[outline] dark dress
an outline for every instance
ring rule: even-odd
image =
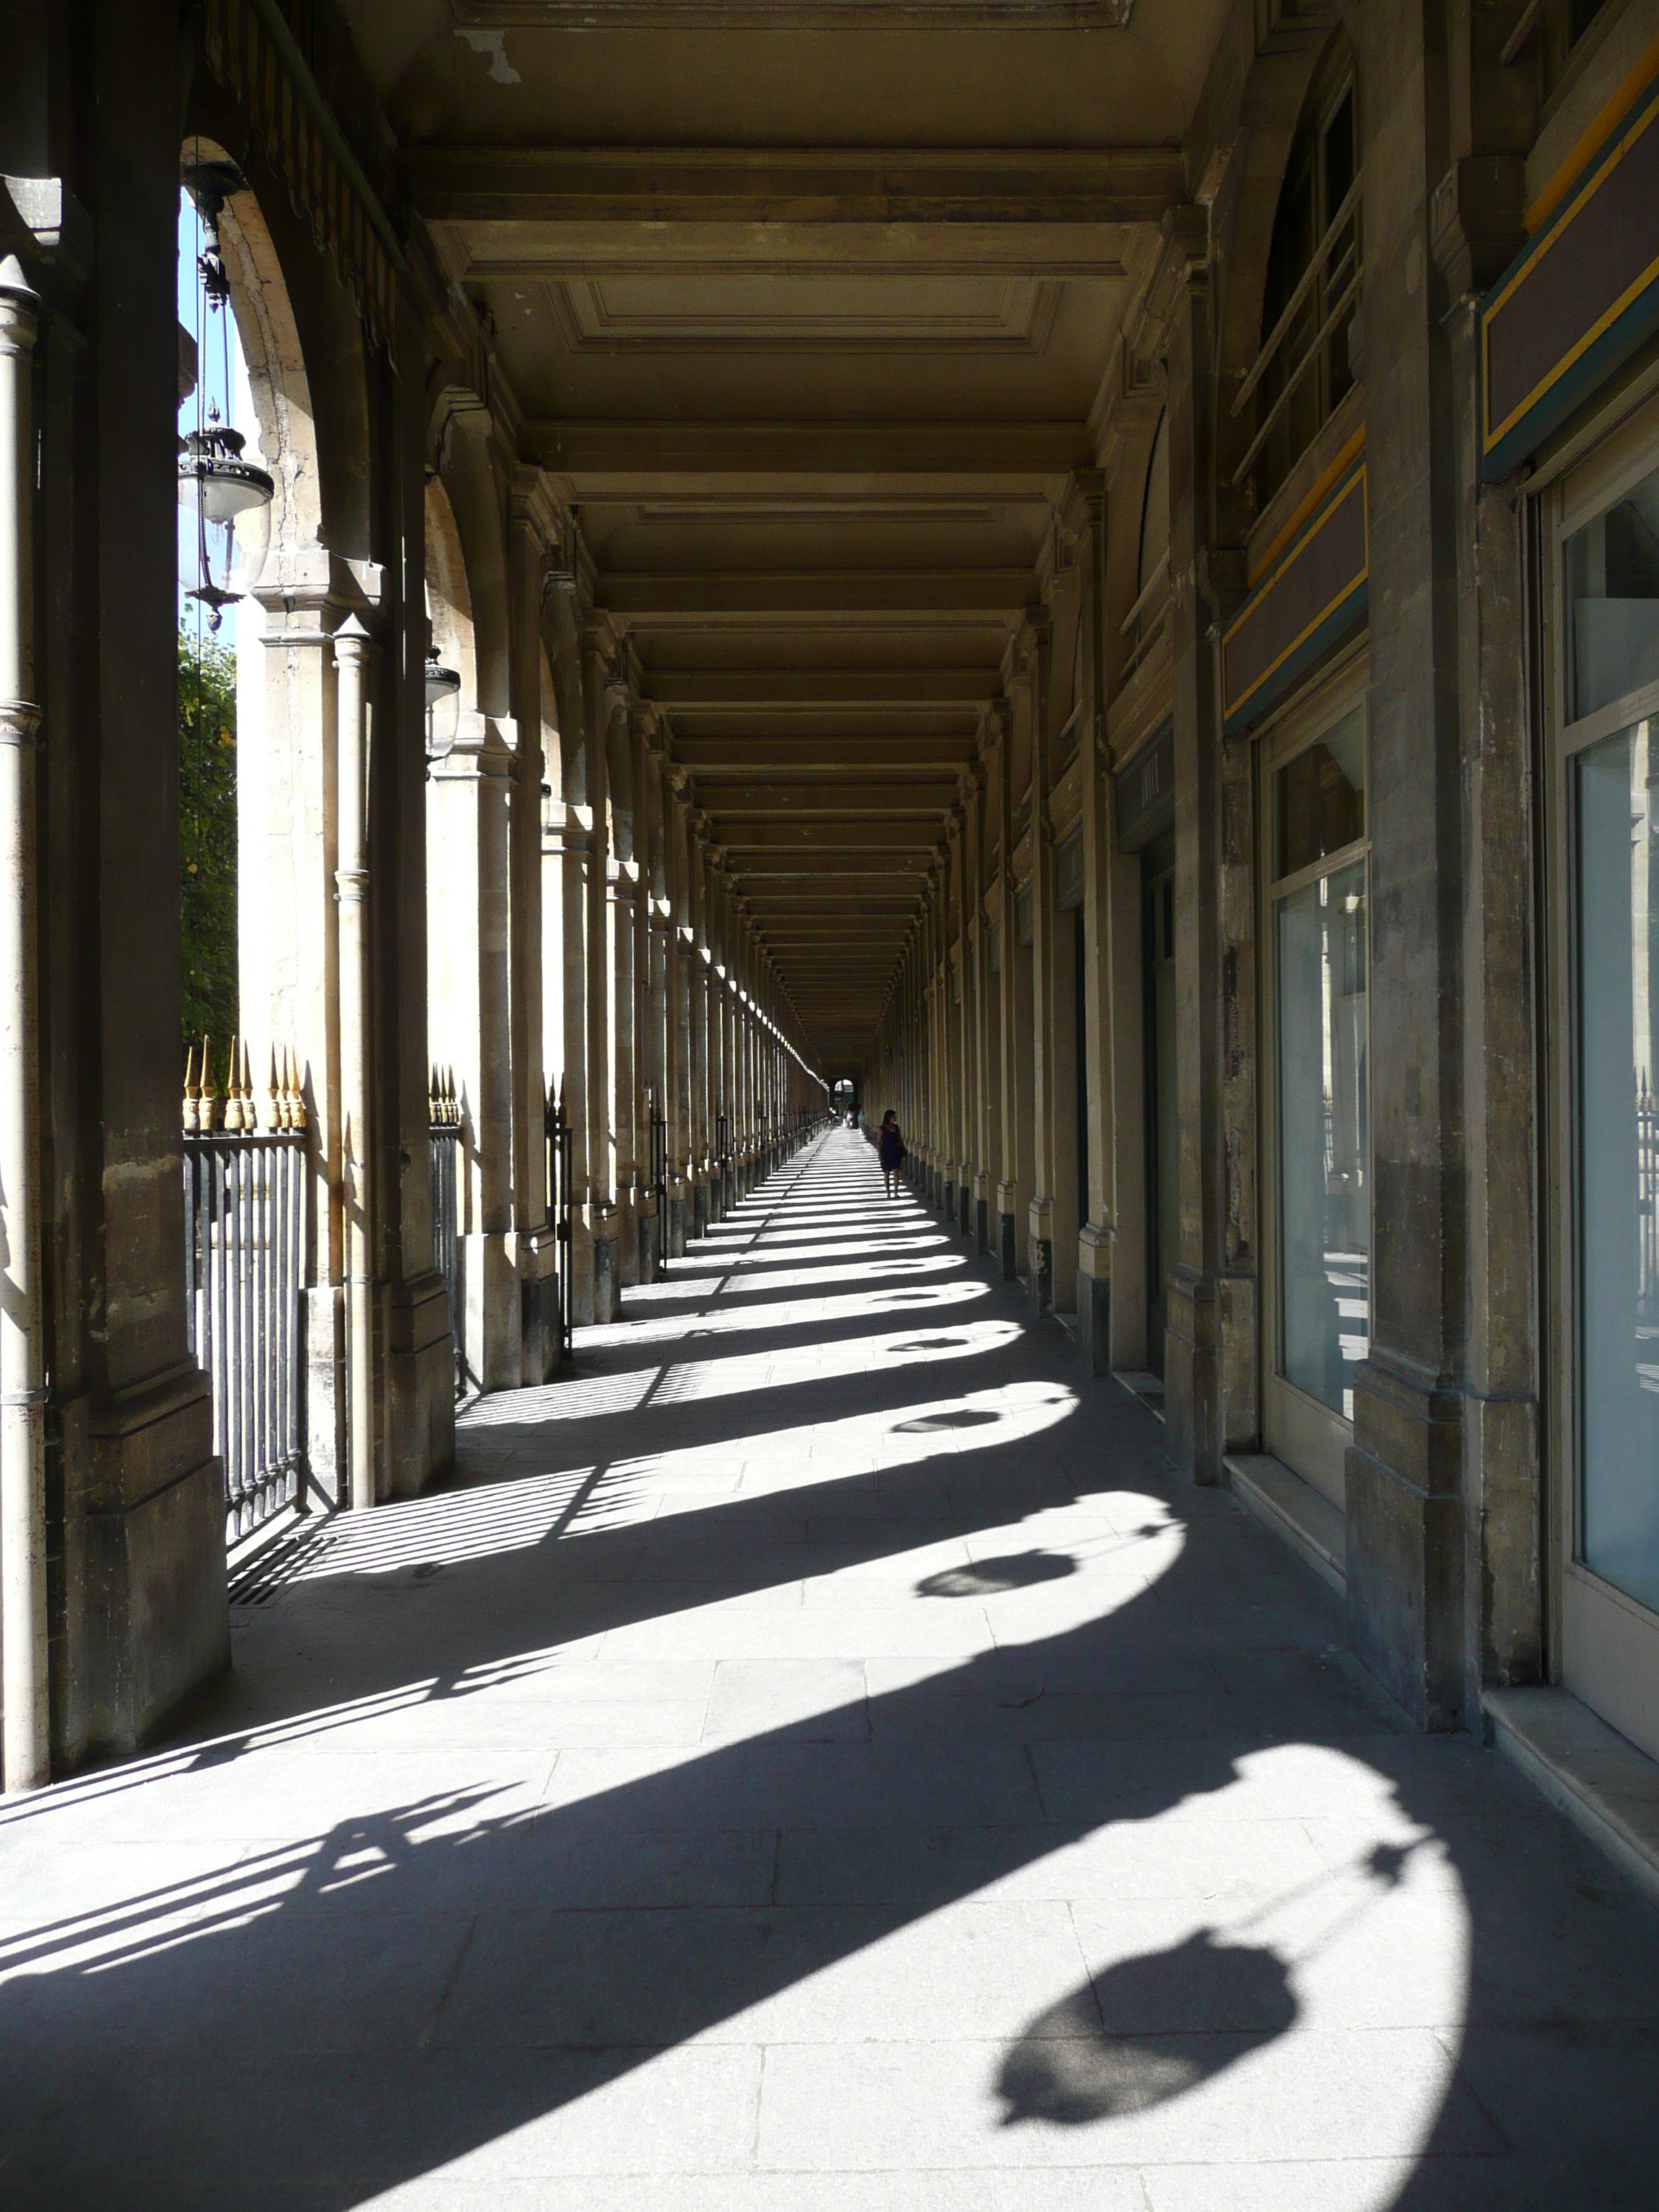
[[[896,1172],[902,1165],[905,1154],[902,1136],[896,1127],[884,1127],[878,1131],[878,1144],[879,1164],[884,1173]]]

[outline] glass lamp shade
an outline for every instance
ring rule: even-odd
[[[459,701],[461,682],[459,672],[440,663],[435,647],[428,651],[425,666],[426,750],[428,762],[441,762],[447,757],[454,745],[459,726]]]
[[[266,471],[241,459],[244,439],[234,430],[216,428],[190,434],[179,467],[180,503],[193,507],[197,523],[197,576],[186,591],[215,610],[247,594],[258,583],[268,551],[274,481]]]

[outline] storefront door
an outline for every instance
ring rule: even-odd
[[[1555,1135],[1552,1146],[1556,1369],[1560,1378],[1553,1458],[1562,1570],[1559,1605],[1561,1672],[1566,1683],[1651,1754],[1659,1757],[1659,1103],[1655,1095],[1659,1037],[1659,439],[1587,465],[1563,489],[1553,544],[1558,616],[1550,684],[1555,730],[1550,782]]]

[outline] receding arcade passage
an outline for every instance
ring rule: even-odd
[[[1009,1295],[912,1200],[886,1201],[864,1139],[839,1131],[813,1146],[578,1348],[574,1380],[483,1401],[465,1420],[465,1478],[440,1495],[329,1523],[268,1558],[239,1595],[235,1679],[169,1747],[6,1806],[0,1818],[0,2197],[9,2206],[559,2208],[561,2212],[1278,2212],[1650,2203],[1659,1923],[1534,1796],[1471,1742],[1407,1732],[1344,1656],[1337,1603],[1226,1496],[1173,1485],[1155,1418],[1114,1382],[1085,1383],[1057,1324],[1029,1325]]]

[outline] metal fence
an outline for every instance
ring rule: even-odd
[[[465,1248],[459,1234],[460,1209],[461,1123],[459,1097],[452,1081],[434,1070],[429,1093],[429,1148],[433,1259],[446,1284],[447,1316],[453,1352],[455,1395],[459,1400],[467,1388],[463,1322],[465,1308]]]
[[[649,1173],[656,1213],[658,1265],[662,1267],[670,1256],[668,1240],[667,1131],[666,1119],[653,1111],[649,1115]]]
[[[569,1358],[574,1346],[574,1139],[561,1088],[558,1096],[549,1095],[545,1109],[549,1217],[554,1221],[556,1244],[560,1335],[563,1356]]]
[[[187,1128],[183,1141],[189,1348],[211,1383],[215,1449],[223,1462],[228,1539],[244,1537],[284,1505],[297,1500],[306,1465],[301,1299],[304,1277],[308,1173],[303,1129]]]

